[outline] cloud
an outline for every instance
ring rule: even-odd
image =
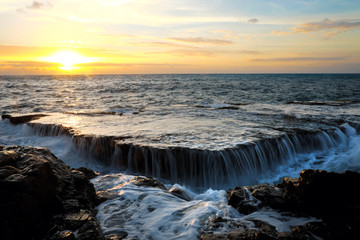
[[[318,32],[322,33],[323,36],[328,38],[338,34],[341,33],[348,31],[352,29],[360,29],[360,19],[350,19],[334,20],[334,21],[327,18],[323,20],[318,22],[310,22],[297,25],[291,28],[291,30],[287,31],[273,31],[272,34],[275,34],[281,36],[291,34],[303,33],[306,34],[312,32]]]
[[[186,44],[182,44],[171,42],[166,42],[154,41],[152,42],[134,42],[130,43],[131,45],[145,47],[155,47],[162,48],[166,47],[169,48],[173,47],[180,48],[185,48],[196,49],[196,47],[187,45]]]
[[[252,18],[247,21],[247,22],[252,23],[256,23],[260,21],[256,18]]]
[[[35,1],[31,4],[33,5],[27,6],[25,7],[28,9],[34,9],[32,10],[41,9],[47,7],[52,7],[51,3],[47,2],[45,3],[41,2]]]
[[[2,61],[4,62],[0,62],[0,67],[3,68],[41,68],[58,67],[62,65],[60,63],[56,63],[37,61]]]
[[[170,40],[187,43],[207,44],[218,45],[226,45],[233,44],[233,42],[228,40],[215,39],[209,38],[203,38],[199,37],[195,38],[193,37],[189,37],[187,38],[169,38],[169,40]]]
[[[241,50],[239,51],[235,51],[234,53],[242,54],[253,55],[261,54],[261,52],[257,51],[245,50]]]
[[[117,63],[99,62],[93,62],[89,63],[84,63],[74,64],[74,66],[81,67],[132,67],[136,66],[149,67],[165,67],[184,66],[189,66],[186,64],[164,64],[158,63],[160,64],[152,63]]]
[[[16,9],[16,12],[20,13],[24,13],[26,12],[25,9],[32,10],[37,10],[41,9],[48,8],[52,7],[52,4],[49,2],[47,2],[43,3],[45,2],[32,1],[34,2],[30,5],[28,5],[24,8],[20,8]]]
[[[212,50],[192,49],[177,49],[173,50],[157,52],[152,52],[148,54],[161,54],[178,56],[182,57],[187,56],[207,56],[205,57],[213,56],[221,54],[232,55],[254,55],[261,54],[261,53],[257,51],[245,50],[231,50],[233,51],[225,50]]]
[[[339,57],[291,57],[273,58],[263,58],[251,59],[251,61],[256,62],[297,62],[316,61],[339,61],[349,58],[346,56],[343,56]]]
[[[214,52],[213,51],[205,50],[199,50],[181,49],[174,49],[176,50],[172,50],[157,52],[152,52],[147,54],[157,54],[172,55],[181,57],[188,56],[213,56]]]

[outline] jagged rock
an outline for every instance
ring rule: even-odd
[[[340,174],[340,173],[329,172],[318,170],[303,170],[300,174],[299,182],[290,181],[286,178],[280,186],[282,187],[284,192],[283,196],[288,205],[291,207],[299,209],[308,213],[322,217],[331,217],[335,215],[354,214],[360,215],[360,197],[356,190],[355,192],[353,186],[360,185],[360,174],[348,171]]]
[[[99,173],[92,170],[88,168],[84,167],[81,167],[74,170],[77,170],[85,174],[88,179],[90,180],[98,176],[99,175],[100,175]]]
[[[271,186],[267,184],[245,187],[237,187],[227,193],[229,193],[228,203],[235,208],[241,213],[248,214],[257,209],[250,207],[256,203],[255,199],[262,201],[256,205],[257,207],[268,206],[275,209],[283,210],[301,215],[314,216],[323,220],[323,222],[306,223],[302,226],[293,227],[291,232],[285,233],[279,233],[275,236],[273,232],[265,232],[260,227],[259,233],[264,233],[277,239],[318,239],[319,237],[325,239],[353,239],[360,235],[360,197],[356,188],[360,183],[360,173],[352,172],[337,173],[318,170],[303,170],[298,179],[292,178],[285,178],[282,183],[275,186]],[[257,239],[253,236],[255,238],[231,238],[234,239]],[[245,237],[244,230],[238,234]],[[248,193],[251,192],[251,197]]]
[[[119,231],[119,232],[111,234],[106,236],[106,240],[120,240],[125,239],[128,235],[128,233],[124,231]]]
[[[10,166],[14,166],[15,162],[15,159],[18,158],[18,154],[14,151],[1,151],[4,149],[1,149],[0,156],[0,167],[10,165]]]
[[[74,240],[76,239],[74,233],[70,231],[66,230],[63,231],[59,232],[58,232],[53,235],[49,240]]]
[[[98,191],[96,192],[99,204],[107,200],[109,200],[114,199],[118,197],[118,194],[115,193],[111,191]]]
[[[266,183],[265,184],[257,185],[248,187],[248,188],[253,196],[257,199],[261,201],[261,205],[260,206],[264,205],[279,209],[283,208],[285,202],[282,195],[282,190],[283,189],[272,186]]]
[[[299,239],[299,236],[309,236],[315,239],[321,237],[319,238],[328,239],[333,239],[333,237],[331,233],[332,231],[326,223],[320,222],[310,222],[300,226],[294,227],[290,230],[293,236],[297,236]]]
[[[49,115],[41,114],[36,114],[20,116],[14,117],[10,115],[6,114],[4,114],[3,116],[2,114],[2,119],[9,119],[9,121],[13,124],[20,124],[29,122],[33,120],[36,120],[42,117],[48,116]]]
[[[200,239],[203,240],[275,240],[276,238],[264,232],[253,229],[240,229],[232,231],[231,231],[227,234],[203,234]]]
[[[135,185],[139,186],[152,187],[159,188],[163,190],[167,190],[165,186],[159,181],[151,177],[147,177],[137,176],[139,177],[135,177],[130,181]]]
[[[245,187],[235,187],[234,189],[229,192],[228,193],[229,197],[228,198],[228,204],[235,208],[236,209],[241,213],[245,214],[249,214],[259,209],[258,207],[258,203],[253,198],[251,195],[249,190]]]
[[[85,174],[77,170],[72,170],[65,164],[54,156],[48,149],[42,148],[20,147],[15,146],[11,147],[2,147],[0,154],[0,190],[1,194],[0,203],[0,235],[2,239],[74,239],[104,239],[96,221],[94,208],[96,200],[96,196],[94,188],[87,178]],[[70,216],[77,216],[76,213],[82,216],[70,222]],[[64,230],[78,231],[76,235]],[[87,227],[90,221],[92,228]],[[84,229],[87,231],[80,231]]]

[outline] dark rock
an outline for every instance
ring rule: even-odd
[[[90,180],[98,176],[100,174],[88,168],[84,167],[80,167],[80,168],[75,169],[85,174],[88,179]]]
[[[283,208],[285,202],[282,195],[282,189],[280,188],[275,187],[265,183],[266,184],[257,185],[249,187],[249,191],[250,189],[252,196],[261,201],[261,205],[264,205],[279,209]]]
[[[205,240],[233,240],[272,240],[276,239],[276,238],[270,235],[260,231],[253,229],[239,229],[230,232],[227,234],[221,234],[223,235],[215,234],[203,234],[200,239]]]
[[[14,117],[10,115],[4,114],[3,116],[2,114],[2,119],[9,119],[9,121],[13,124],[21,124],[29,122],[33,120],[36,120],[42,117],[48,116],[49,115],[41,114],[36,114],[20,116]]]
[[[171,194],[177,197],[187,201],[191,201],[192,199],[186,192],[181,189],[177,187],[172,187],[169,191]]]
[[[234,189],[229,192],[228,203],[230,205],[236,209],[241,213],[245,214],[249,214],[259,209],[258,206],[258,201],[252,197],[250,191],[245,187],[235,187]]]
[[[106,240],[120,240],[125,239],[128,235],[128,233],[124,231],[119,231],[119,232],[111,234],[106,236]]]
[[[74,240],[76,239],[74,233],[70,231],[66,230],[63,231],[59,232],[58,232],[52,236],[49,240]]]
[[[331,229],[329,229],[328,225],[322,222],[311,222],[307,223],[303,224],[305,225],[294,227],[291,230],[291,231],[293,235],[298,237],[302,235],[303,236],[307,236],[311,237],[315,239],[321,237],[319,238],[328,239],[333,239],[331,235]]]
[[[1,194],[0,203],[0,233],[2,239],[103,239],[100,228],[96,227],[97,222],[95,216],[94,208],[96,201],[96,194],[93,186],[89,181],[84,173],[76,170],[71,171],[69,167],[56,157],[47,149],[42,148],[20,147],[13,147],[2,147],[0,154],[0,190]],[[94,228],[83,227],[93,221]],[[75,235],[66,230],[77,231],[79,232]],[[85,237],[91,233],[93,233],[91,238]],[[87,231],[81,231],[81,229],[87,229]]]
[[[260,232],[264,233],[270,236],[276,236],[277,234],[277,232],[275,227],[265,222],[258,220],[252,220],[252,222],[254,222],[256,228],[258,228]]]
[[[165,186],[159,181],[151,177],[147,177],[137,176],[138,177],[134,177],[130,182],[134,184],[134,185],[141,186],[150,187],[159,188],[163,190],[167,190]]]
[[[257,209],[251,207],[255,204],[256,207],[268,206],[277,209],[284,210],[302,216],[313,216],[322,219],[322,222],[317,222],[307,223],[302,226],[293,227],[291,232],[285,233],[275,233],[271,226],[258,227],[256,231],[278,239],[356,239],[360,234],[360,197],[356,188],[360,183],[360,173],[352,172],[337,173],[318,170],[305,170],[300,173],[300,178],[285,178],[282,183],[276,186],[272,186],[265,184],[247,187],[237,187],[229,192],[228,204],[236,208],[240,213],[249,214]],[[244,236],[244,229],[237,234]],[[254,199],[262,201],[258,204]],[[253,237],[252,232],[248,233]]]
[[[10,166],[14,166],[15,164],[15,159],[17,159],[19,157],[17,153],[17,152],[9,150],[10,151],[3,151],[3,149],[1,149],[0,156],[0,167],[10,165]]]
[[[360,216],[360,197],[353,187],[360,184],[360,173],[351,172],[337,173],[318,170],[305,170],[300,173],[300,177],[298,183],[288,179],[284,179],[283,183],[279,186],[283,188],[283,196],[290,209],[295,208],[313,215],[325,218],[330,217],[348,215],[347,214]]]
[[[118,194],[115,193],[111,191],[97,191],[96,194],[97,194],[97,198],[99,203],[97,204],[99,204],[107,200],[109,200],[114,199],[118,197]]]

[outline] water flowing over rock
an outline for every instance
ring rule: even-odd
[[[48,149],[43,148],[21,147],[16,146],[10,147],[6,147],[0,146],[0,189],[1,193],[0,204],[0,210],[1,214],[0,221],[0,233],[1,239],[103,239],[102,233],[95,217],[94,207],[97,202],[96,194],[93,186],[83,172],[75,169],[71,169],[60,160],[55,157]]]
[[[256,182],[256,176],[275,168],[289,160],[294,159],[297,154],[304,154],[316,151],[325,151],[347,142],[346,128],[335,128],[331,130],[313,132],[300,130],[274,138],[269,138],[220,150],[208,150],[179,147],[158,148],[149,146],[141,146],[123,141],[130,138],[129,136],[95,136],[78,134],[72,129],[57,125],[33,123],[28,123],[37,135],[46,136],[68,135],[79,149],[86,155],[98,160],[105,165],[120,168],[126,168],[129,172],[139,173],[161,179],[167,179],[174,183],[178,183],[192,186],[195,182],[198,187],[219,189],[236,184],[247,185]]]

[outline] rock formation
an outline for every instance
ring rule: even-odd
[[[0,239],[104,239],[102,233],[95,216],[94,206],[97,202],[95,190],[86,175],[91,175],[90,170],[82,169],[78,170],[70,168],[60,160],[53,155],[48,149],[43,148],[21,147],[17,146],[9,147],[0,146],[0,190],[1,194],[0,203]]]
[[[302,226],[293,227],[290,232],[277,232],[274,227],[266,223],[260,222],[255,223],[257,230],[253,229],[240,229],[224,235],[203,234],[202,239],[277,239],[356,239],[360,234],[360,196],[357,189],[360,184],[360,173],[352,172],[337,173],[318,170],[305,170],[300,173],[300,178],[285,178],[282,183],[275,186],[264,184],[246,187],[236,187],[228,192],[229,196],[228,203],[235,208],[242,214],[249,214],[263,207],[269,207],[282,211],[286,211],[301,216],[312,216],[321,219],[321,222],[311,222],[307,223]]]

